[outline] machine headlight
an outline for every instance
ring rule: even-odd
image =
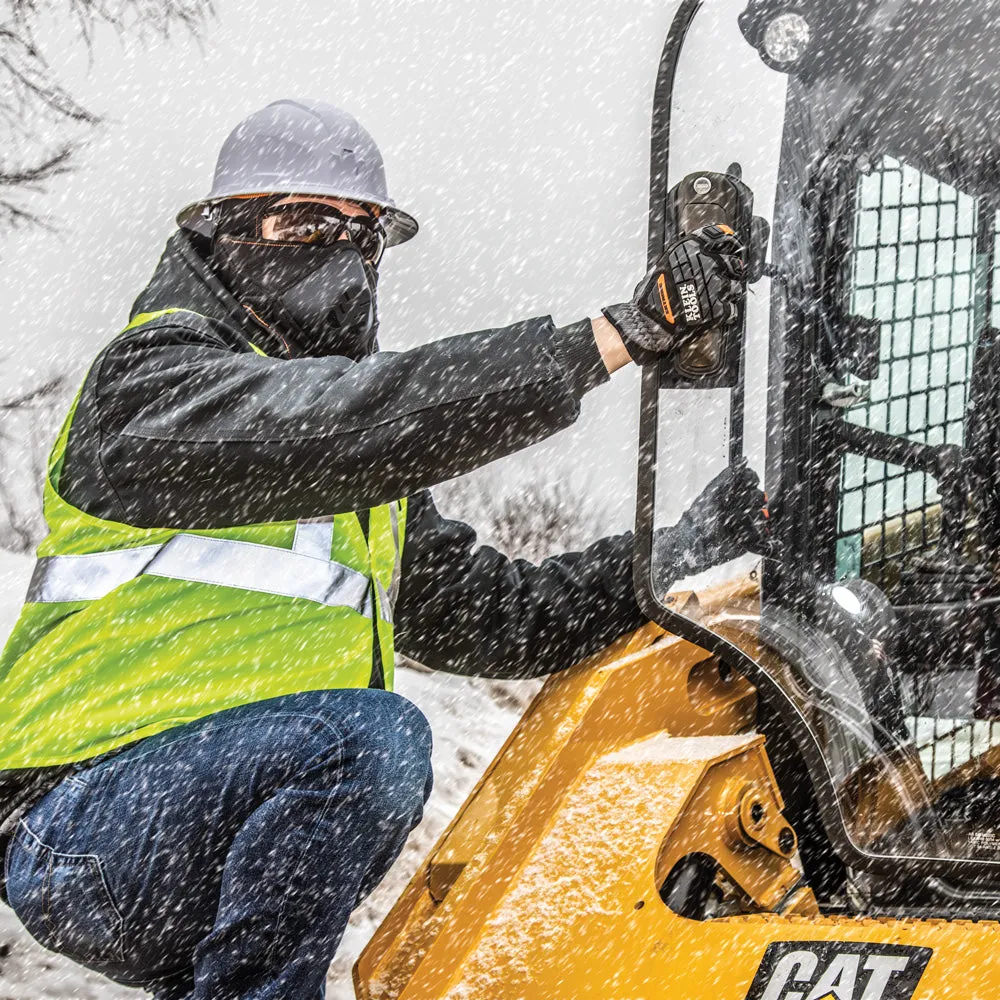
[[[808,49],[811,39],[811,32],[808,22],[800,13],[792,11],[779,14],[771,19],[764,29],[761,45],[763,52],[776,68],[788,68],[798,62]]]
[[[846,587],[842,586],[835,586],[830,590],[830,595],[837,604],[851,615],[855,617],[860,616],[863,610],[863,606],[858,596],[852,591]]]

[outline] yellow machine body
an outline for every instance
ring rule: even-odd
[[[858,918],[822,915],[798,868],[796,837],[787,822],[762,737],[754,732],[757,692],[701,649],[651,624],[547,683],[355,965],[356,994],[363,1000],[534,1000],[596,998],[603,1000],[896,1000],[997,1000],[1000,996],[1000,923]],[[742,914],[698,921],[681,917],[664,903],[659,890],[676,862],[690,854],[706,854],[718,864],[727,893],[743,900]],[[926,949],[916,988],[897,993],[890,973],[877,974],[879,948],[899,949]],[[740,602],[753,614],[753,585],[701,602],[705,624],[721,630]],[[773,968],[764,963],[770,945],[789,956]],[[671,600],[692,605],[694,595],[676,594]]]

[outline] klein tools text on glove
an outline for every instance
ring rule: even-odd
[[[640,364],[647,364],[672,351],[710,328],[733,321],[738,316],[739,304],[746,291],[746,275],[743,257],[744,249],[728,226],[706,226],[674,241],[635,289],[632,301],[610,306],[601,311],[619,333],[632,359]]]

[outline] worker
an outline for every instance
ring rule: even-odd
[[[739,246],[731,232],[713,227],[676,241],[628,302],[563,328],[545,316],[389,353],[378,350],[377,284],[383,252],[415,236],[418,223],[388,197],[382,155],[354,117],[320,101],[281,100],[245,118],[223,143],[210,195],[186,209],[126,327],[95,359],[54,446],[43,496],[47,525],[23,611],[4,652],[0,674],[0,792],[6,848],[5,897],[31,934],[45,946],[161,1000],[318,1000],[350,913],[384,876],[420,817],[431,785],[431,733],[419,709],[392,691],[395,648],[431,668],[469,675],[528,679],[563,669],[643,623],[631,583],[631,535],[614,536],[534,566],[476,545],[472,528],[440,516],[427,489],[541,440],[574,423],[583,395],[631,359],[650,360],[733,313],[744,290]],[[675,527],[657,536],[660,559],[680,578],[742,553],[756,544],[763,500],[755,475],[743,467],[715,479]]]

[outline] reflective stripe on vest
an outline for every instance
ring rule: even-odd
[[[386,688],[392,688],[394,648],[391,599],[398,588],[402,546],[406,535],[406,500],[381,504],[367,511],[367,531],[358,512],[343,511],[333,516],[198,529],[142,528],[85,513],[58,493],[66,447],[82,389],[67,415],[50,457],[43,506],[50,533],[39,547],[38,564],[24,608],[0,658],[0,768],[48,767],[84,760],[154,734],[241,704],[307,691],[371,686],[377,656]],[[131,328],[180,310],[136,315]]]
[[[319,551],[315,529],[324,529],[326,559],[299,549],[290,550],[230,539],[179,533],[164,544],[78,555],[39,557],[25,600],[34,603],[84,602],[101,599],[123,584],[142,575],[155,576],[303,599],[328,606],[347,607],[369,618],[374,615],[370,579],[366,575],[329,559],[333,524],[299,524],[295,540],[307,539],[313,551]],[[384,616],[391,622],[391,611],[386,600]]]
[[[398,594],[401,577],[401,547],[398,503],[392,502],[389,506],[389,515],[392,535],[395,552],[395,558],[387,601],[389,608],[393,607]]]
[[[292,551],[322,559],[328,559],[332,548],[334,529],[334,521],[332,516],[297,521],[292,547]]]
[[[101,599],[129,581],[145,575],[297,598],[328,606],[348,608],[368,618],[374,618],[376,604],[371,576],[330,559],[334,529],[333,515],[298,521],[291,550],[231,539],[181,533],[162,544],[76,555],[38,557],[25,600],[31,603],[84,603]],[[388,504],[395,559],[388,593],[376,578],[374,586],[378,593],[379,617],[391,625],[401,572],[401,556],[398,502]],[[168,309],[137,315],[126,327],[126,331],[182,309]],[[266,356],[265,351],[250,343],[256,354]]]

